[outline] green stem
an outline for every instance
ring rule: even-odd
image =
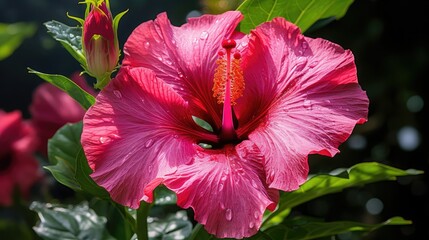
[[[202,225],[201,224],[197,224],[194,228],[191,235],[188,239],[189,240],[195,240],[199,233],[202,228]]]
[[[146,203],[145,201],[142,201],[141,200],[139,209],[137,211],[136,231],[136,232],[138,240],[148,240],[148,227],[147,220],[151,204]]]

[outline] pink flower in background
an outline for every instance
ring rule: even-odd
[[[34,156],[34,153],[37,146],[37,140],[34,129],[27,122],[23,122],[20,111],[15,111],[7,113],[0,110],[0,193],[0,205],[8,206],[12,204],[14,189],[17,187],[22,197],[28,197],[31,188],[41,176],[38,163]]]
[[[46,155],[47,151],[47,142],[56,132],[60,128],[67,123],[74,123],[82,120],[85,113],[85,110],[72,98],[68,94],[49,83],[43,83],[35,89],[30,107],[29,108],[31,115],[31,120],[36,130],[40,143],[38,151]],[[86,82],[84,78],[77,73],[76,73],[70,78],[86,91],[94,95],[96,95],[94,91]]]
[[[243,16],[238,12],[228,12],[220,15],[207,15],[192,19],[181,27],[172,26],[165,14],[160,14],[155,21],[145,22],[136,28],[125,44],[123,66],[116,77],[96,98],[96,102],[85,115],[82,144],[93,173],[91,177],[110,192],[112,199],[129,207],[138,208],[141,200],[153,202],[153,189],[162,183],[177,194],[179,207],[194,209],[196,221],[206,226],[206,230],[218,237],[243,238],[255,234],[260,226],[265,209],[274,210],[278,200],[279,190],[290,191],[297,189],[307,178],[309,170],[307,160],[308,154],[336,155],[338,146],[348,138],[356,125],[366,121],[369,101],[365,93],[358,84],[354,59],[351,52],[323,39],[314,39],[303,36],[297,27],[281,18],[260,25],[248,35],[234,31]],[[200,124],[200,118],[212,127]]]

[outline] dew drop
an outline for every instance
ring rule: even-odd
[[[223,211],[225,208],[225,206],[223,202],[220,203],[220,207]]]
[[[149,43],[148,41],[144,43],[144,46],[147,50],[150,46],[150,41]]]
[[[313,68],[317,66],[319,63],[319,61],[313,61],[309,64],[309,68]]]
[[[312,104],[311,100],[309,100],[305,99],[303,104],[304,108],[306,108],[308,110],[312,110]]]
[[[147,202],[149,199],[150,198],[146,195],[145,194],[142,198],[143,201]]]
[[[173,136],[176,140],[179,136],[177,134]]]
[[[173,64],[172,61],[168,60],[165,60],[165,63],[168,65],[172,65]]]
[[[145,147],[148,148],[152,146],[154,142],[153,139],[150,139],[145,142]]]
[[[255,219],[258,220],[260,215],[259,212],[255,211],[254,214],[253,214]]]
[[[203,40],[207,39],[209,35],[210,34],[206,31],[203,31],[200,36],[200,39]]]
[[[225,216],[225,217],[227,221],[231,221],[232,219],[232,210],[230,209],[226,209]]]
[[[250,222],[249,224],[249,228],[254,228],[255,224],[254,226],[254,222]]]
[[[227,176],[226,175],[222,175],[221,180],[221,181],[225,182],[227,178]]]
[[[301,44],[301,46],[304,50],[308,48],[309,45],[308,44],[306,41],[303,41]]]
[[[122,97],[122,95],[120,91],[118,90],[113,90],[114,95],[119,99],[123,98]]]
[[[252,179],[251,182],[252,186],[256,189],[258,189],[258,186],[255,180]]]
[[[176,41],[174,40],[171,41],[173,45],[176,45]]]
[[[218,187],[218,191],[221,192],[223,190],[224,186],[224,184],[220,183]]]
[[[99,138],[99,142],[102,144],[110,142],[111,139],[109,137],[105,137],[103,136]]]

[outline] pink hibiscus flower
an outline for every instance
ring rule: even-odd
[[[29,108],[32,118],[32,123],[36,129],[40,144],[38,150],[45,155],[47,152],[47,142],[56,132],[60,128],[67,123],[74,123],[82,120],[85,113],[85,110],[72,98],[68,94],[49,83],[43,83],[35,89],[30,107]],[[78,85],[91,94],[95,95],[94,91],[86,82],[84,78],[77,73],[74,73],[71,77]]]
[[[218,15],[207,15],[192,19],[181,27],[173,27],[165,14],[160,14],[155,21],[145,22],[136,28],[125,44],[123,66],[117,76],[96,98],[96,102],[85,115],[82,143],[96,182],[108,190],[115,201],[137,209],[141,200],[148,202],[153,200],[153,189],[161,183],[177,194],[179,207],[194,209],[196,221],[206,226],[207,231],[219,237],[243,238],[255,234],[260,226],[265,209],[274,210],[278,200],[279,190],[290,191],[297,189],[306,179],[309,171],[307,160],[308,154],[336,155],[339,145],[347,139],[356,125],[366,121],[369,101],[365,93],[358,84],[356,70],[352,53],[327,40],[304,37],[296,26],[279,17],[260,25],[248,35],[235,31],[243,16],[238,12],[233,11]],[[199,117],[212,127],[202,127],[194,122]]]
[[[34,129],[27,122],[23,122],[19,111],[15,111],[8,113],[6,113],[0,110],[0,193],[0,205],[8,206],[12,204],[12,196],[15,188],[17,188],[23,197],[28,197],[30,189],[41,176],[38,163],[33,154],[37,146],[37,140]]]

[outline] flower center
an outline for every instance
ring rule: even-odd
[[[222,142],[230,142],[236,140],[237,136],[234,125],[234,115],[232,107],[237,99],[242,96],[245,85],[243,76],[243,72],[240,66],[241,56],[240,52],[233,52],[236,46],[236,42],[232,39],[227,39],[222,42],[222,46],[225,51],[220,51],[218,60],[217,61],[217,67],[214,75],[213,96],[217,98],[217,102],[224,105],[223,106],[222,125],[219,136]]]

